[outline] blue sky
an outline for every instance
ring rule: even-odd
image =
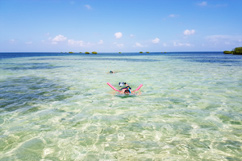
[[[241,13],[242,0],[0,0],[0,52],[65,52],[69,51],[80,52],[90,51],[105,52],[131,52],[148,51],[152,52],[175,51],[217,51],[230,50],[235,47],[242,46],[242,11]]]

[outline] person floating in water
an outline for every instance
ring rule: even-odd
[[[135,94],[135,92],[139,90],[143,85],[141,84],[137,87],[139,88],[134,89],[136,90],[131,91],[131,87],[125,82],[119,82],[119,86],[122,87],[120,90],[117,89],[108,82],[107,84],[115,91],[119,92],[121,94]]]
[[[126,94],[135,93],[131,91],[132,88],[125,82],[119,82],[119,86],[123,88],[120,89],[120,93],[122,94]],[[123,87],[124,86],[126,87]]]
[[[112,74],[115,72],[111,71],[108,73]]]

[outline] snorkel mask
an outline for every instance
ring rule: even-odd
[[[119,86],[121,87],[127,84],[125,83],[127,82],[119,82]]]

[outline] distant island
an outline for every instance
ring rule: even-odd
[[[224,51],[224,54],[229,54],[238,55],[242,55],[242,47],[236,47],[234,50],[230,51]]]
[[[97,52],[95,51],[93,51],[92,54],[97,54]]]
[[[232,51],[224,51],[225,54],[229,54],[242,55],[242,47],[238,47],[240,48],[236,48]],[[72,54],[79,53],[82,54],[80,53],[91,54],[98,54],[98,52],[97,51],[87,52],[88,51],[84,52],[76,52],[71,51],[67,52],[59,52],[62,53],[67,53]],[[142,51],[139,52],[140,54],[147,53],[147,54],[151,52],[148,51],[144,52]],[[120,54],[122,54],[122,52],[117,52]],[[168,53],[166,52],[160,52],[163,53]]]

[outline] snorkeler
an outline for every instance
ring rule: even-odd
[[[125,94],[129,94],[134,92],[131,92],[131,87],[125,82],[119,82],[119,86],[122,87],[124,88],[121,88],[120,90],[121,92],[119,93]],[[126,86],[124,87],[122,86]]]
[[[108,73],[112,74],[115,72],[111,71]]]
[[[133,94],[140,89],[143,85],[141,84],[137,87],[139,88],[137,88],[133,91],[131,91],[131,87],[125,82],[119,82],[119,86],[122,87],[124,88],[122,88],[119,90],[118,90],[108,82],[107,84],[114,90],[120,93],[121,94],[128,94],[132,93]],[[126,85],[125,86],[125,87],[122,86]]]

